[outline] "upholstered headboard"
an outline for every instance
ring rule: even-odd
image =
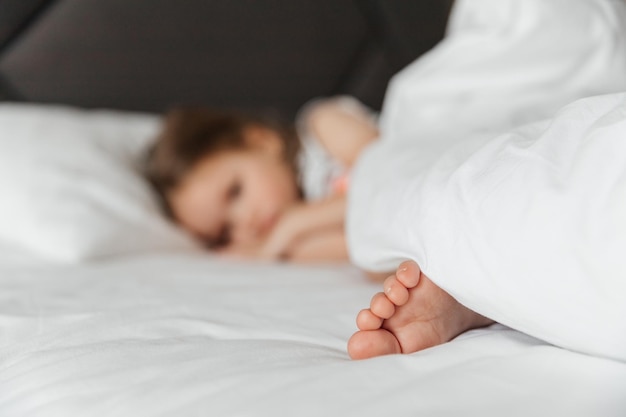
[[[306,100],[316,96],[344,93],[355,95],[373,108],[380,108],[387,82],[392,75],[442,38],[450,4],[445,0],[62,0],[0,0],[0,99],[60,103],[88,107],[102,107],[159,112],[173,104],[190,102],[238,108],[272,108],[290,117]]]

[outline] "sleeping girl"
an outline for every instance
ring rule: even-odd
[[[166,114],[163,128],[148,159],[148,177],[161,196],[167,211],[172,218],[207,246],[220,252],[248,257],[299,262],[349,260],[344,230],[348,175],[360,151],[378,137],[378,130],[370,112],[352,98],[341,97],[313,102],[305,108],[298,119],[300,141],[292,129],[266,119],[249,117],[242,114],[201,108],[177,108]],[[359,331],[350,339],[348,351],[352,358],[359,359],[385,354],[412,351],[442,343],[470,328],[484,326],[493,322],[464,307],[424,276],[414,262],[406,262],[384,282],[385,291],[375,295],[369,307],[357,316]],[[379,279],[387,275],[370,273],[370,277]]]
[[[348,260],[344,231],[348,175],[359,153],[378,136],[378,130],[371,112],[352,97],[337,97],[313,102],[304,108],[297,122],[299,135],[290,127],[266,118],[249,116],[241,113],[203,108],[175,108],[165,115],[163,128],[148,158],[147,176],[162,198],[165,208],[171,218],[208,247],[221,253],[262,259],[301,262]]]

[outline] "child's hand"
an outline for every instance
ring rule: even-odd
[[[314,203],[299,203],[293,206],[283,213],[274,226],[265,237],[251,245],[241,246],[235,246],[231,245],[221,250],[220,253],[231,256],[271,260],[290,259],[294,251],[298,251],[299,244],[309,236],[329,229],[343,231],[343,223],[345,211],[345,196],[336,196],[325,200]]]
[[[244,245],[235,245],[231,244],[219,250],[218,253],[225,256],[237,258],[252,258],[270,260],[275,260],[287,257],[287,253],[301,233],[305,230],[307,214],[306,213],[305,204],[299,204],[294,206],[284,213],[265,237],[255,242]]]
[[[297,204],[284,213],[269,233],[260,249],[259,256],[265,259],[280,259],[286,257],[290,248],[307,228],[308,211],[306,204]]]
[[[283,214],[266,239],[261,250],[261,257],[268,259],[279,259],[290,258],[297,245],[309,235],[318,233],[329,228],[336,228],[343,229],[343,225],[345,213],[345,196],[337,195],[320,201],[296,204]]]

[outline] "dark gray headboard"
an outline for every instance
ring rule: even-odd
[[[273,108],[289,117],[307,100],[315,96],[345,93],[355,95],[374,108],[380,107],[387,82],[392,75],[441,39],[450,5],[447,0],[55,0],[0,0],[0,99],[60,103],[89,107],[104,107],[133,110],[161,111],[176,103],[192,103],[239,108]]]

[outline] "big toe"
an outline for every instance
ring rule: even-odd
[[[393,334],[387,330],[383,329],[369,330],[356,332],[350,339],[348,343],[348,353],[352,359],[365,359],[377,356],[385,355],[389,354],[402,353],[399,342]]]

